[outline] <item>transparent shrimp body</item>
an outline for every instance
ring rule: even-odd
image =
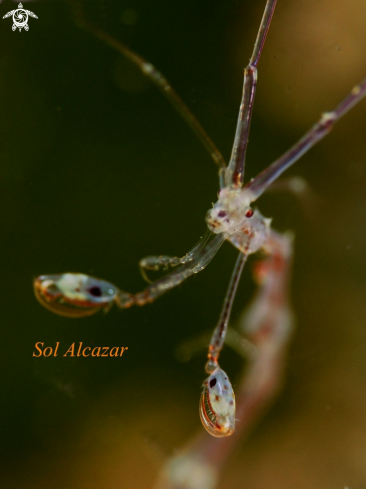
[[[271,220],[264,218],[260,212],[256,209],[252,211],[250,204],[254,198],[250,191],[246,189],[237,189],[227,186],[220,191],[218,200],[208,212],[206,218],[207,225],[212,232],[216,234],[224,233],[232,244],[241,251],[246,254],[251,254],[256,252],[262,248],[269,238]]]

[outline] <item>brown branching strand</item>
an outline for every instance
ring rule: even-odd
[[[241,320],[241,328],[253,343],[256,348],[256,354],[250,356],[250,360],[242,375],[237,391],[236,430],[230,437],[216,439],[202,432],[189,442],[179,455],[169,459],[164,466],[155,489],[191,489],[196,487],[200,489],[214,489],[219,481],[221,470],[235,447],[252,429],[274,400],[282,384],[288,346],[293,328],[293,318],[288,299],[288,284],[291,265],[291,239],[273,233],[273,253],[258,264],[267,272],[253,301]]]

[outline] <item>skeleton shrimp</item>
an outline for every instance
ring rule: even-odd
[[[138,293],[129,293],[106,281],[80,273],[66,273],[55,275],[41,275],[34,280],[35,294],[40,303],[52,312],[68,317],[82,317],[91,315],[102,309],[106,311],[114,304],[123,309],[136,305],[142,306],[153,301],[191,276],[200,272],[209,264],[224,242],[228,241],[240,251],[231,279],[220,317],[210,342],[206,370],[209,376],[204,383],[199,409],[202,423],[211,436],[221,437],[231,435],[235,428],[235,395],[227,375],[219,366],[218,359],[225,340],[233,301],[246,259],[251,254],[262,252],[266,257],[256,269],[256,277],[261,289],[258,299],[250,313],[257,330],[251,333],[258,336],[257,341],[270,330],[273,324],[281,325],[276,335],[284,334],[290,319],[290,311],[287,298],[286,287],[292,252],[292,238],[288,235],[278,233],[271,228],[271,220],[264,217],[253,205],[272,183],[319,141],[330,132],[335,123],[339,120],[366,95],[366,78],[349,93],[332,111],[323,113],[320,118],[300,140],[256,177],[244,185],[244,172],[250,125],[257,85],[257,68],[276,5],[276,0],[267,0],[251,59],[244,72],[243,90],[236,130],[230,161],[226,164],[221,154],[202,127],[159,71],[149,63],[126,47],[86,21],[82,21],[82,26],[119,51],[140,68],[162,91],[195,132],[218,166],[220,188],[217,201],[206,215],[207,231],[190,251],[181,258],[168,256],[150,256],[140,260],[140,268],[146,278],[146,270],[173,270]]]

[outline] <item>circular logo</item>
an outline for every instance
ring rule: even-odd
[[[22,28],[24,28],[28,21],[28,16],[27,12],[23,9],[18,9],[14,11],[13,16],[13,21],[15,26],[21,29]]]

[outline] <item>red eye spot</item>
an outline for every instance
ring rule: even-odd
[[[247,214],[245,214],[247,218],[249,218],[253,216],[254,211],[251,209],[250,209],[245,213]]]

